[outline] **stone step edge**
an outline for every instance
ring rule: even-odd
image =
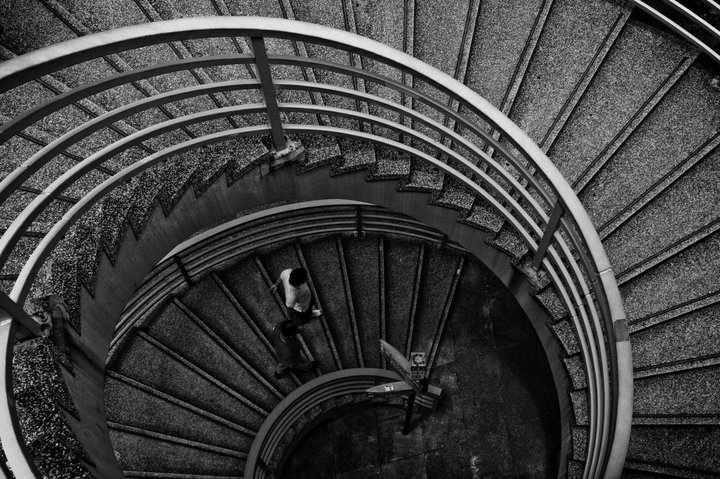
[[[115,422],[107,421],[108,427],[113,430],[125,433],[149,438],[169,443],[209,452],[241,459],[248,457],[246,452],[229,449],[183,438],[171,435],[160,433]]]
[[[250,437],[255,437],[257,432],[222,417],[155,388],[139,381],[112,370],[106,370],[106,375],[111,378],[123,383],[130,387],[140,390],[156,397],[176,406],[184,409],[217,423],[237,431]]]

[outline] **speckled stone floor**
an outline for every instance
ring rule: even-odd
[[[442,344],[440,365],[434,369],[431,383],[443,387],[443,399],[438,410],[433,415],[416,410],[412,431],[407,435],[401,435],[405,410],[387,407],[379,407],[354,411],[338,419],[324,423],[315,428],[292,453],[283,474],[284,479],[317,478],[339,479],[372,478],[395,479],[557,477],[557,459],[560,441],[558,408],[549,369],[540,345],[529,323],[518,306],[504,291],[494,291],[484,297],[473,321],[464,315],[450,323]]]

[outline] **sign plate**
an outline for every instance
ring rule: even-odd
[[[426,358],[426,354],[423,352],[411,352],[410,359],[410,377],[414,380],[418,381],[424,379],[426,376],[427,367]]]
[[[387,360],[389,364],[404,380],[414,390],[419,393],[423,392],[423,387],[411,376],[411,363],[394,347],[385,341],[380,339],[380,348],[383,355]],[[424,370],[423,374],[422,378],[424,378]]]

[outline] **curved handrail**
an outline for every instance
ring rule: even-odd
[[[677,22],[665,15],[660,11],[641,0],[631,0],[634,5],[650,15],[670,29],[678,35],[691,43],[717,63],[720,64],[720,53],[701,39],[686,29]],[[707,32],[714,43],[720,43],[720,31],[703,19],[690,9],[675,0],[662,0],[662,3],[672,8],[681,14],[693,24]]]
[[[111,343],[111,348],[118,343],[137,321],[149,315],[161,299],[176,291],[179,285],[196,280],[224,264],[257,249],[281,242],[310,235],[358,232],[358,208],[362,212],[362,232],[398,235],[444,245],[459,251],[465,251],[460,245],[444,240],[443,235],[415,219],[363,202],[347,200],[315,200],[273,207],[227,222],[195,236],[180,244],[159,261],[137,289],[138,293],[126,306]],[[291,225],[292,231],[287,233]]]
[[[314,25],[277,19],[212,17],[187,19],[141,25],[92,35],[57,45],[0,64],[0,93],[39,75],[122,50],[176,40],[225,36],[241,36],[277,38],[327,45],[370,58],[408,74],[454,100],[501,135],[497,140],[483,127],[434,98],[387,78],[354,66],[334,64],[316,59],[270,55],[265,59],[271,63],[297,65],[341,72],[407,93],[493,147],[510,164],[517,178],[485,153],[481,146],[450,128],[399,105],[394,108],[402,116],[412,116],[438,134],[440,142],[410,127],[357,111],[305,104],[280,104],[280,112],[257,104],[190,115],[149,127],[107,146],[55,180],[13,223],[0,241],[0,266],[4,263],[15,243],[64,188],[76,183],[85,173],[125,147],[200,118],[219,118],[226,114],[264,112],[269,116],[286,112],[306,112],[350,118],[388,128],[430,148],[437,157],[411,146],[369,133],[328,126],[288,124],[273,120],[272,127],[252,126],[205,135],[161,150],[123,169],[84,195],[48,233],[27,261],[13,289],[12,297],[22,304],[42,264],[65,233],[86,211],[119,183],[176,154],[228,138],[269,134],[279,126],[287,133],[324,134],[354,138],[409,153],[415,159],[426,162],[454,179],[491,205],[517,231],[550,277],[567,306],[581,342],[589,390],[590,428],[586,477],[612,476],[623,463],[629,437],[629,421],[623,421],[632,404],[632,375],[628,373],[631,363],[623,307],[608,259],[588,216],[569,185],[543,153],[516,125],[481,97],[443,73],[407,55],[361,36]],[[332,85],[314,86],[309,82],[285,81],[284,88],[331,92],[365,101],[386,102],[378,97]],[[13,122],[15,129],[54,109],[43,104],[23,118]],[[559,206],[564,213],[557,229],[550,226],[550,210]],[[12,194],[24,173],[18,173],[3,183]],[[215,61],[252,63],[256,57],[229,56]],[[152,71],[181,71],[175,62]],[[263,84],[259,85],[266,96],[274,94],[274,85]],[[551,246],[541,251],[540,242],[547,237]],[[103,85],[123,84],[117,77]],[[61,150],[56,142],[44,152]],[[64,97],[80,99],[82,94],[75,92]],[[71,141],[67,136],[60,142],[67,147]],[[453,144],[447,147],[441,139],[449,139]],[[129,111],[142,105],[127,105]],[[99,83],[87,90],[102,88]],[[76,131],[76,140],[85,134]]]
[[[368,368],[358,368],[337,371],[323,375],[308,382],[296,389],[281,401],[264,421],[256,435],[247,458],[243,478],[262,479],[269,476],[267,468],[279,445],[298,420],[305,414],[325,402],[341,396],[352,394],[365,394],[367,389],[381,383],[396,381],[401,379],[397,373],[382,369]]]

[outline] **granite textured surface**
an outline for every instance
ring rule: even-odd
[[[435,342],[436,334],[440,327],[446,305],[452,302],[452,296],[454,295],[453,282],[455,276],[461,273],[460,261],[455,252],[439,250],[434,247],[425,248],[422,276],[419,287],[419,295],[413,323],[412,337],[408,338],[410,342],[410,351],[426,352],[429,361],[431,357],[431,352],[438,346]]]
[[[700,473],[706,472],[710,475],[720,468],[720,429],[716,427],[659,427],[633,426],[628,452],[628,461],[636,460],[648,463],[662,465],[672,465],[690,470],[676,472],[693,477],[693,472]]]
[[[150,385],[162,392],[222,417],[240,426],[256,431],[262,422],[263,416],[241,404],[232,392],[192,370],[161,350],[145,337],[138,336],[129,341],[123,354],[119,357],[115,367],[115,371],[142,383]]]
[[[267,292],[259,276],[252,276],[253,263],[245,259],[238,268],[227,271],[225,275],[216,278],[208,277],[202,280],[183,295],[182,301],[196,314],[228,345],[257,371],[272,384],[276,391],[283,396],[290,392],[294,386],[289,379],[274,381],[271,374],[277,363],[270,345],[257,336],[255,329],[247,322],[264,317],[257,314],[258,306],[273,307],[266,301],[247,301],[246,298],[254,296],[253,292],[259,298]],[[243,301],[241,308],[248,314],[253,314],[252,319],[243,317],[227,295],[231,294],[235,301]],[[239,290],[247,292],[239,297],[235,295]],[[218,281],[228,289],[225,291],[221,290]],[[267,395],[267,391],[261,390],[260,394]],[[232,274],[235,270],[240,274]],[[215,298],[208,302],[207,298]]]
[[[496,237],[492,240],[487,240],[486,242],[506,253],[511,256],[514,262],[518,261],[526,254],[529,249],[524,240],[508,223],[504,223]]]
[[[230,475],[244,467],[244,461],[238,452],[228,450],[223,448],[222,452],[215,450],[203,450],[198,443],[190,443],[172,442],[172,438],[147,436],[135,431],[127,431],[111,428],[110,436],[113,443],[116,455],[125,469],[131,471],[139,470],[143,472],[166,472],[179,474],[195,472],[206,473],[210,471],[221,474]]]
[[[329,324],[328,314],[320,318],[312,320],[305,325],[302,336],[314,360],[319,361],[319,369],[325,372],[332,371],[341,368],[330,344],[335,345],[335,350],[339,354],[340,344],[352,344],[352,339],[337,336]],[[277,246],[271,246],[260,251],[258,255],[269,279],[268,286],[275,281],[283,270],[291,268],[303,267],[303,260],[299,255],[297,246],[291,242]],[[275,308],[275,315],[263,321],[272,321],[271,325],[285,318],[285,308],[279,296]],[[324,310],[329,307],[320,297],[313,295],[319,309]],[[311,287],[315,285],[313,271],[306,267],[309,273]],[[335,319],[344,323],[349,323],[349,319],[346,315]],[[330,255],[336,254],[332,244],[333,250],[320,253]],[[332,304],[332,308],[343,308],[343,306]],[[315,375],[308,375],[308,381]],[[341,327],[346,324],[334,324]],[[319,290],[315,288],[319,295]]]
[[[520,58],[536,18],[543,2],[539,0],[526,2],[509,2],[501,0],[482,1],[478,16],[464,83],[492,103],[495,107],[500,108],[513,76],[516,66],[515,60]]]
[[[90,474],[81,463],[81,459],[86,459],[81,446],[68,426],[61,406],[70,411],[75,411],[55,361],[59,354],[49,339],[35,339],[15,348],[12,363],[12,375],[13,389],[19,421],[24,438],[37,467],[45,477],[64,477],[91,478]]]
[[[689,52],[688,48],[670,35],[630,19],[593,80],[548,154],[558,168],[571,183],[579,179],[587,165],[600,155],[605,147],[611,144],[614,137],[622,131],[623,127],[652,95]]]
[[[619,210],[621,206],[632,201],[715,134],[720,126],[720,91],[709,86],[714,72],[699,65],[693,65],[673,87],[653,111],[610,160],[579,196],[594,221],[600,224]]]
[[[548,287],[535,296],[551,317],[556,320],[562,319],[568,314],[567,307],[553,287]]]
[[[548,16],[510,113],[510,118],[528,134],[536,143],[540,143],[576,86],[582,79],[597,50],[601,48],[620,11],[617,6],[605,1],[562,0],[554,2]]]
[[[414,23],[414,56],[450,75],[454,76],[465,32],[465,20],[468,16],[469,0],[450,2],[445,2],[437,0],[415,0]]]
[[[625,301],[625,308],[627,316],[630,321],[639,319],[652,314],[660,312],[674,305],[715,291],[720,288],[720,279],[715,273],[718,269],[718,263],[720,259],[716,253],[720,247],[720,234],[716,233],[651,270],[623,285],[620,290]]]
[[[577,338],[577,334],[568,320],[560,321],[551,325],[551,327],[560,340],[565,350],[566,354],[570,355],[574,355],[580,352],[580,349]]]
[[[633,350],[633,362],[636,367],[645,367],[713,355],[719,353],[720,334],[714,326],[720,316],[720,305],[715,304],[683,315],[673,320],[658,324],[653,327],[641,330],[631,335],[631,343]]]
[[[587,381],[585,372],[585,368],[582,355],[578,354],[564,359],[563,361],[571,379],[572,383],[573,389],[577,390],[582,389],[587,387]]]
[[[385,272],[386,292],[386,340],[401,351],[405,351],[405,345],[409,323],[414,313],[416,299],[414,294],[415,286],[416,269],[418,265],[422,247],[420,244],[406,241],[395,240],[385,242],[385,256],[386,268]]]
[[[365,367],[382,367],[377,339],[384,337],[385,331],[380,327],[384,325],[385,318],[384,275],[381,279],[380,273],[385,274],[384,267],[384,252],[381,247],[385,240],[373,235],[366,235],[358,237],[343,237],[343,248],[349,286],[352,296],[354,312],[357,322],[361,347],[361,353]]]
[[[242,391],[245,405],[261,413],[268,413],[277,402],[277,398],[272,395],[251,371],[247,370],[225,347],[226,343],[219,343],[217,338],[202,327],[201,319],[197,317],[190,319],[190,312],[184,310],[184,305],[179,301],[167,305],[154,321],[144,325],[144,329],[155,339],[164,344],[168,345],[185,359],[196,365],[202,365],[202,369],[211,376],[222,380],[225,385],[237,391]],[[264,377],[270,377],[269,370],[261,370]]]
[[[183,438],[206,444],[232,449],[248,450],[253,438],[252,434],[244,433],[238,426],[232,427],[227,423],[212,420],[205,411],[195,411],[181,407],[149,392],[134,388],[114,378],[107,378],[105,385],[105,396],[106,416],[109,421],[118,423],[176,437]]]
[[[348,13],[344,8],[342,2],[338,0],[291,1],[292,9],[295,19],[350,31],[354,30],[354,25],[351,25]],[[338,144],[348,164],[348,169],[354,169],[374,163],[375,159],[374,148],[370,145],[338,137]],[[356,59],[349,53],[341,50],[320,45],[306,44],[308,56],[345,65],[352,65]],[[362,83],[347,76],[316,68],[314,72],[316,79],[320,82],[352,89],[364,89]],[[346,98],[330,95],[323,95],[324,105],[353,110],[361,110],[361,106],[354,101]],[[353,129],[358,129],[353,123],[341,118],[330,117],[330,124],[337,127]]]
[[[716,151],[667,188],[655,199],[604,240],[604,244],[608,252],[615,271],[621,272],[660,251],[675,242],[701,229],[720,218],[720,213],[716,207],[713,200],[720,197],[720,151]]]
[[[476,198],[474,204],[463,219],[461,220],[491,233],[498,233],[504,222],[503,217],[498,214],[486,201],[480,198]]]
[[[302,240],[302,253],[314,287],[317,293],[316,301],[326,320],[341,363],[341,369],[359,367],[359,355],[363,351],[358,351],[355,337],[354,312],[350,308],[352,297],[348,298],[337,246],[337,238],[325,238]],[[296,267],[291,264],[287,264],[287,268]]]
[[[714,388],[709,385],[716,384],[720,377],[720,367],[714,366],[686,371],[678,371],[672,374],[646,378],[638,378],[635,383],[634,404],[635,413],[647,415],[659,414],[670,415],[686,415],[695,416],[716,414],[720,405],[720,398]]]

